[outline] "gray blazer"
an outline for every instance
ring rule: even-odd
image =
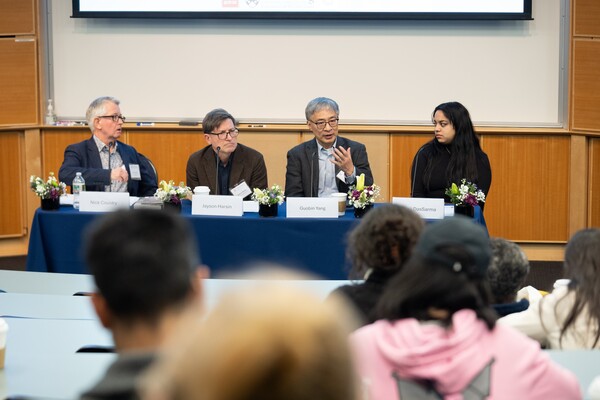
[[[287,152],[287,160],[285,190],[286,197],[318,197],[319,170],[317,153],[318,149],[316,139],[314,139],[296,146]],[[365,184],[370,186],[373,182],[373,178],[368,159],[366,148],[363,144],[338,136],[336,146],[346,148],[351,147],[351,152],[352,160],[356,170],[356,176],[365,173]],[[336,179],[338,191],[346,193],[350,187],[346,183]],[[336,174],[340,171],[336,165]]]

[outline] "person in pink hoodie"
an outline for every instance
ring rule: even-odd
[[[376,308],[379,320],[358,330],[352,334],[350,339],[366,400],[425,399],[467,400],[476,399],[582,399],[580,387],[576,376],[556,364],[541,350],[539,344],[509,327],[495,324],[497,316],[490,306],[490,291],[485,278],[491,255],[489,239],[484,229],[465,218],[451,218],[430,225],[422,235],[404,269],[390,281]]]

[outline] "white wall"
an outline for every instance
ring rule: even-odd
[[[52,77],[57,115],[62,118],[82,119],[88,104],[99,95],[111,95],[120,98],[122,112],[131,119],[176,121],[182,118],[201,118],[210,109],[223,106],[244,122],[303,122],[306,102],[315,96],[329,96],[339,101],[343,122],[429,124],[431,110],[442,101],[458,100],[466,106],[477,123],[510,126],[557,126],[561,124],[560,101],[560,0],[533,0],[534,21],[249,21],[72,19],[70,0],[50,0],[51,21]]]

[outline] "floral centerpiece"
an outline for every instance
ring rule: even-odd
[[[449,197],[451,203],[458,206],[463,205],[467,205],[474,206],[481,202],[485,202],[485,195],[474,183],[468,182],[462,178],[460,186],[459,186],[454,183],[453,182],[450,188],[446,189],[445,195]]]
[[[466,181],[466,179],[462,179],[460,185],[452,183],[451,187],[446,189],[445,195],[449,197],[451,203],[455,205],[455,212],[468,215],[472,217],[474,214],[473,208],[474,206],[484,202],[486,198],[484,193],[473,183]],[[466,207],[467,211],[463,212],[463,211]]]
[[[30,177],[30,188],[41,200],[42,209],[49,210],[54,209],[58,209],[60,205],[60,196],[66,194],[66,184],[57,180],[53,172],[50,172],[48,179],[45,182],[42,178],[32,175]]]
[[[159,184],[159,185],[154,196],[161,200],[165,205],[172,205],[178,208],[182,207],[181,206],[181,200],[187,198],[191,191],[189,187],[185,186],[183,182],[180,182],[179,186],[176,186],[173,180],[167,182],[163,180]]]
[[[374,183],[369,186],[365,186],[365,176],[364,173],[356,178],[356,184],[350,187],[348,193],[349,204],[354,207],[356,217],[361,217],[365,211],[371,208],[380,194],[380,187]]]
[[[284,200],[284,193],[282,189],[279,185],[275,184],[269,188],[265,189],[253,188],[252,200],[259,202],[259,215],[264,216],[276,216],[278,209],[277,205],[281,205]]]

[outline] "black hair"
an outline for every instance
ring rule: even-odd
[[[202,121],[203,132],[208,134],[213,132],[213,130],[217,129],[222,122],[228,119],[232,121],[234,125],[237,125],[237,121],[235,119],[230,113],[223,109],[218,108],[213,110],[206,114]]]
[[[447,167],[446,174],[447,184],[449,185],[453,182],[459,182],[463,178],[470,182],[474,182],[478,181],[477,159],[477,153],[482,152],[479,139],[475,133],[475,130],[468,110],[459,102],[447,102],[439,105],[435,108],[432,114],[432,119],[437,111],[442,111],[452,125],[455,131],[455,137],[449,145],[440,144],[435,137],[432,141],[432,151],[433,157],[429,158],[424,173],[424,183],[428,189],[436,159],[439,163],[439,157],[435,157],[442,152],[450,151],[450,160]]]
[[[447,265],[426,259],[418,253],[414,253],[410,260],[405,264],[402,270],[389,281],[376,308],[377,319],[386,319],[391,321],[406,318],[413,318],[424,321],[431,320],[430,309],[435,308],[448,311],[448,317],[442,321],[446,326],[450,326],[453,313],[463,309],[470,309],[474,310],[478,318],[484,321],[490,330],[494,327],[497,317],[495,312],[490,306],[491,296],[487,280],[464,272],[475,269],[473,258],[460,246],[452,245],[436,250],[456,260],[466,267],[461,272],[457,272]]]
[[[152,322],[158,320],[163,311],[183,305],[189,297],[193,289],[192,276],[199,262],[194,236],[189,226],[180,216],[165,212],[153,210],[116,211],[102,218],[93,225],[87,233],[86,242],[86,261],[100,294],[105,298],[109,308],[118,317],[124,319],[142,319]]]
[[[365,272],[370,268],[393,271],[399,270],[408,259],[424,227],[424,222],[420,216],[408,208],[393,204],[388,204],[375,208],[365,215],[358,226],[349,234],[346,255],[347,259],[352,263],[351,278],[363,278]]]

